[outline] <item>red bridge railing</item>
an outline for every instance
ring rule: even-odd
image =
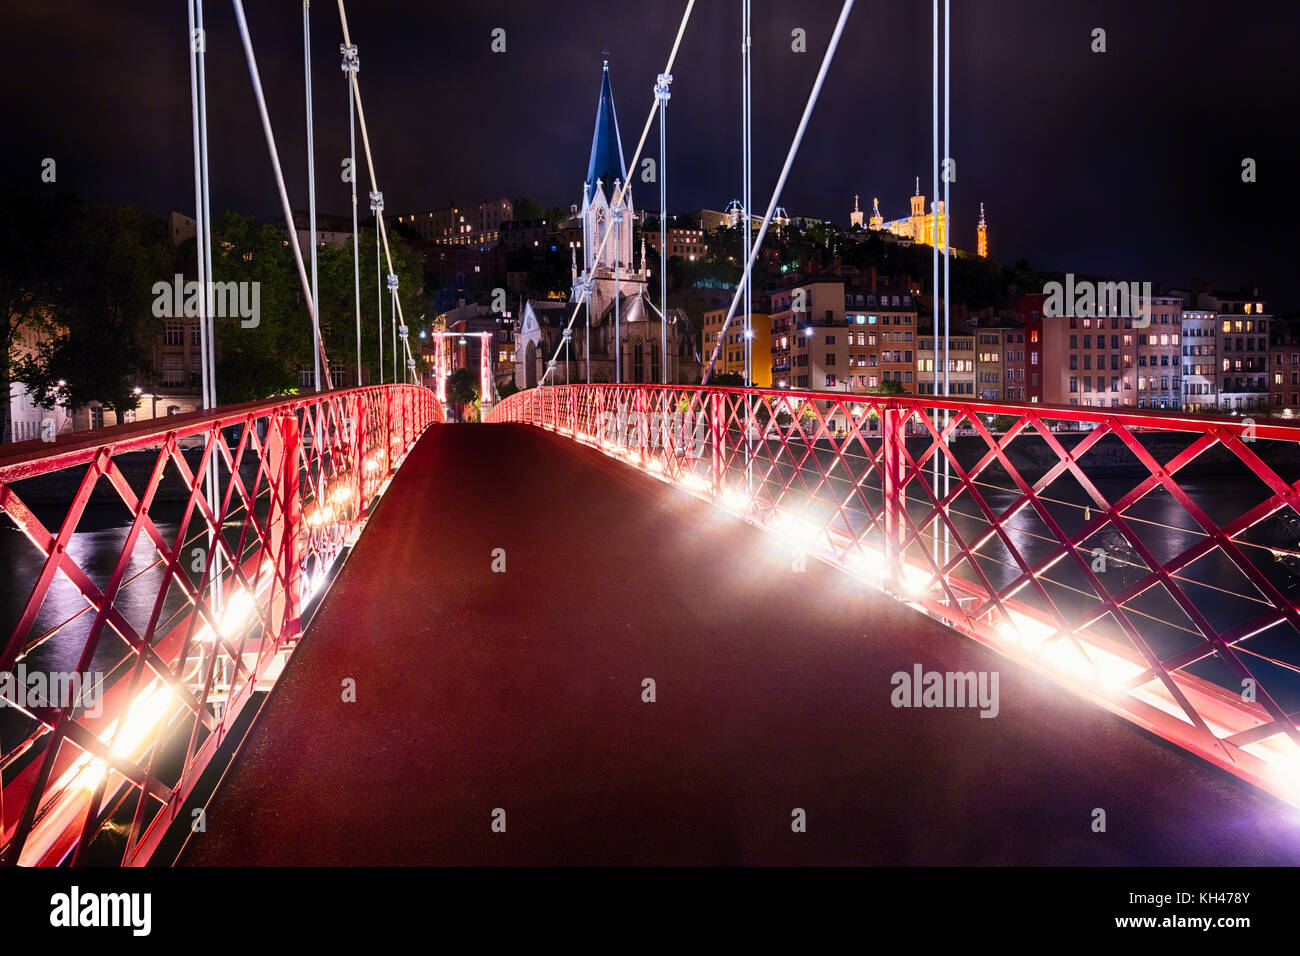
[[[1300,428],[1281,421],[1092,408],[953,401],[935,397],[858,395],[780,390],[598,385],[537,388],[513,395],[493,408],[487,421],[532,423],[593,446],[767,528],[794,551],[823,559],[1123,716],[1294,804],[1300,801],[1300,482]]]
[[[444,417],[432,392],[412,386],[379,386],[239,406],[69,435],[53,443],[25,442],[0,449],[0,508],[15,532],[0,542],[7,579],[0,609],[7,617],[0,669],[0,857],[9,865],[103,862],[146,863],[254,692],[270,686],[300,635],[302,611],[337,557],[365,525],[368,508],[425,428]]]

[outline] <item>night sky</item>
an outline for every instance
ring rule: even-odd
[[[952,5],[952,126],[954,243],[972,250],[979,201],[985,202],[995,260],[1179,286],[1200,278],[1225,288],[1256,282],[1280,314],[1300,307],[1294,245],[1297,90],[1293,46],[1300,20],[1295,5],[1263,0],[1212,3],[1199,0],[960,0]],[[686,3],[675,0],[473,0],[352,0],[347,13],[361,59],[361,85],[389,213],[524,194],[548,205],[580,200],[599,86],[602,48],[607,44],[624,148],[629,162]],[[58,188],[92,199],[193,212],[186,4],[181,0],[103,2],[5,0],[7,90],[0,109],[11,143],[0,159],[8,183],[38,183],[42,157],[58,161]],[[931,5],[923,0],[858,0],[781,203],[791,213],[847,223],[854,193],[880,197],[885,218],[903,217],[916,175],[928,195],[931,172]],[[740,1],[698,0],[676,64],[669,115],[669,206],[673,211],[723,207],[740,193]],[[766,205],[841,5],[833,0],[753,0],[755,196],[760,213]],[[210,0],[208,62],[213,206],[278,216],[278,203],[230,3]],[[301,4],[247,0],[246,8],[293,205],[307,207]],[[347,149],[347,104],[336,3],[317,0],[312,10],[319,210],[345,214],[351,194],[337,172]],[[1242,157],[1258,160],[1258,183],[1241,183]],[[1090,52],[1093,27],[1107,30],[1107,53]],[[807,30],[808,53],[791,52],[791,30]],[[657,186],[633,195],[638,206],[657,206]],[[489,50],[495,27],[507,30],[505,54]],[[647,142],[647,155],[657,154],[657,126]]]

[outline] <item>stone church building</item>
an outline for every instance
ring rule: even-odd
[[[590,380],[594,383],[621,382],[662,383],[662,334],[667,333],[667,383],[698,384],[702,373],[698,335],[684,310],[669,307],[666,323],[648,293],[650,277],[642,239],[638,265],[633,246],[634,211],[630,187],[621,203],[614,200],[627,177],[613,100],[608,61],[604,64],[594,133],[580,211],[572,226],[582,230],[580,271],[575,253],[569,304],[529,299],[523,307],[516,339],[516,383],[525,388],[542,383],[548,363],[563,340],[563,331],[588,281],[591,285],[590,296],[575,320],[567,350],[562,348],[547,384],[587,382],[588,356],[586,342],[590,339]]]

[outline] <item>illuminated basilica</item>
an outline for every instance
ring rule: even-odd
[[[944,248],[947,242],[948,218],[943,200],[938,200],[930,212],[926,212],[926,197],[920,193],[918,177],[915,194],[910,198],[910,213],[907,217],[885,222],[880,212],[879,199],[873,199],[872,213],[865,223],[870,231],[884,231],[902,240]],[[981,203],[980,219],[977,229],[977,254],[981,257],[987,257],[987,228]],[[860,227],[864,225],[865,213],[859,208],[859,197],[855,196],[854,210],[850,214],[850,225]]]

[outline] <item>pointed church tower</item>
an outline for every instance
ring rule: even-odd
[[[855,194],[854,208],[850,215],[851,227],[862,227],[864,223],[864,215],[859,206],[859,195]]]
[[[880,230],[883,226],[883,218],[879,209],[879,202],[878,197],[873,199],[873,207],[872,214],[869,220],[869,229],[874,230]]]
[[[635,217],[630,187],[618,203],[618,190],[628,178],[616,116],[608,58],[606,52],[587,172],[583,190],[582,219],[585,239],[582,274],[575,283],[574,296],[581,294],[582,282],[590,279],[592,288],[588,305],[594,326],[601,323],[614,302],[617,270],[617,292],[623,302],[644,293],[647,280],[644,257],[640,269],[635,263],[633,238]],[[623,314],[625,338],[627,316]],[[631,308],[625,303],[620,310]]]
[[[984,205],[981,201],[980,206],[980,216],[977,227],[977,255],[982,258],[988,258],[988,247],[987,228],[984,211]]]
[[[613,269],[616,261],[628,266],[632,260],[631,220],[633,209],[630,187],[624,196],[625,219],[619,240],[620,248],[616,249],[613,237],[606,243],[598,262],[593,262],[597,250],[611,226],[611,209],[616,199],[616,185],[628,180],[617,122],[608,62],[605,58],[587,175],[584,185],[583,216],[585,230],[589,240],[584,252],[584,269],[590,274],[595,269]]]

